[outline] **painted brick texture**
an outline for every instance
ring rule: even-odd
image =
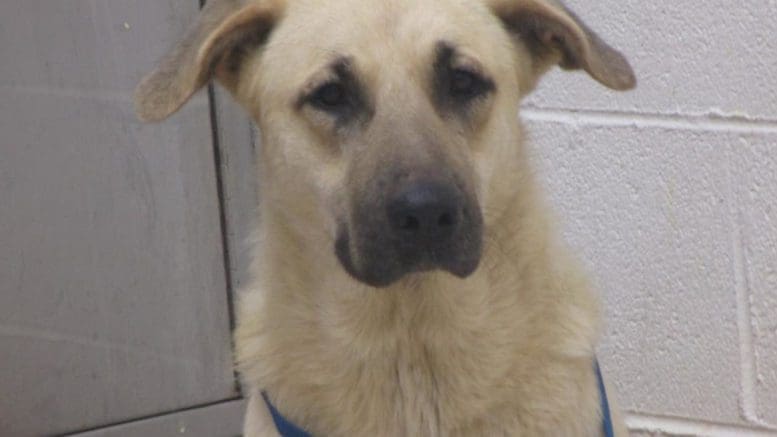
[[[607,321],[599,359],[614,382],[634,435],[777,435],[777,81],[777,0],[695,2],[616,0],[569,0],[565,3],[605,39],[627,54],[640,80],[636,91],[618,94],[607,90],[581,73],[551,72],[521,109],[540,174],[567,241],[578,252],[602,294]]]
[[[531,98],[530,103],[540,107],[677,115],[704,115],[713,118],[739,118],[777,121],[777,88],[774,81],[774,70],[777,66],[777,38],[775,34],[777,19],[777,3],[773,0],[748,0],[737,2],[722,0],[699,2],[661,0],[651,1],[625,0],[566,0],[566,4],[575,11],[598,33],[628,56],[638,75],[639,86],[634,92],[623,94],[603,92],[598,84],[557,71],[548,76],[541,90]]]

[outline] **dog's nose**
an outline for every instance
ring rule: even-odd
[[[462,200],[456,188],[444,183],[428,182],[417,182],[400,191],[388,203],[388,214],[389,222],[394,233],[398,237],[406,244],[414,245],[439,243],[451,238],[461,222],[462,210]]]

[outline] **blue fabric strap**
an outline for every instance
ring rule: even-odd
[[[266,393],[262,391],[262,396],[271,414],[276,427],[281,437],[312,437],[308,433],[295,425],[282,416],[270,401]]]
[[[595,371],[597,379],[600,398],[602,421],[602,425],[604,437],[614,437],[614,432],[610,409],[605,387],[598,360],[594,360]]]
[[[271,414],[276,427],[281,437],[311,437],[311,435],[295,425],[282,416],[270,401],[266,393],[262,392],[263,398]],[[594,359],[595,372],[597,380],[601,407],[602,421],[602,426],[604,437],[614,437],[614,433],[609,404],[603,379],[599,365],[598,360]]]

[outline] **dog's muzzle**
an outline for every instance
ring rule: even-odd
[[[375,287],[386,287],[408,273],[441,269],[463,278],[475,271],[480,260],[482,235],[482,219],[477,203],[470,199],[454,184],[431,179],[427,179],[405,184],[386,197],[380,206],[364,205],[353,218],[350,226],[341,226],[336,244],[336,253],[343,267],[356,279]]]

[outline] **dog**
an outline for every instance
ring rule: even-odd
[[[279,435],[288,425],[313,436],[604,436],[602,418],[611,415],[616,434],[627,435],[615,405],[602,403],[603,391],[598,389],[594,352],[600,328],[599,304],[576,263],[557,240],[532,170],[522,127],[517,117],[519,103],[551,67],[582,71],[608,88],[627,91],[637,83],[629,62],[558,0],[209,0],[196,23],[136,89],[136,112],[146,122],[166,119],[212,79],[226,88],[258,124],[262,146],[257,165],[261,202],[250,284],[240,295],[235,336],[236,362],[248,397],[245,436]]]

